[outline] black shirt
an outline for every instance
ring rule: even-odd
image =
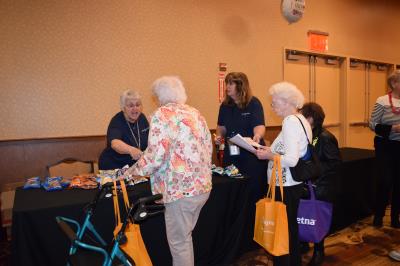
[[[336,137],[326,129],[323,128],[319,130],[317,129],[313,130],[313,142],[316,141],[315,150],[320,160],[322,171],[321,176],[317,178],[314,182],[316,186],[316,197],[321,200],[332,201],[335,193],[334,189],[335,185],[335,179],[339,170],[342,160]]]
[[[253,137],[253,131],[254,127],[261,125],[265,125],[263,108],[261,102],[257,98],[253,96],[248,104],[245,108],[241,109],[236,105],[231,105],[221,104],[219,112],[218,121],[218,126],[225,126],[226,130],[226,137],[228,138],[232,137],[237,134],[240,134],[244,137]]]
[[[261,102],[256,97],[252,97],[248,105],[242,109],[237,106],[236,104],[232,105],[221,104],[218,119],[218,125],[226,127],[226,139],[228,139],[239,133],[244,137],[248,137],[253,138],[255,126],[265,125],[263,108]],[[253,154],[244,149],[240,149],[240,154],[235,156],[230,156],[229,151],[229,146],[225,144],[224,156],[223,160],[224,166],[234,164],[239,169],[240,173],[250,178],[249,185],[251,192],[250,201],[255,204],[266,192],[267,184],[267,160],[260,160]],[[259,144],[264,145],[263,139],[261,139]]]
[[[112,118],[108,127],[107,134],[107,145],[106,147],[100,156],[99,161],[99,169],[103,170],[107,170],[112,169],[121,168],[127,164],[130,166],[134,164],[135,162],[129,154],[120,154],[115,151],[111,146],[111,140],[118,139],[131,146],[138,148],[143,151],[147,148],[149,128],[149,124],[147,119],[142,113],[134,124],[129,122],[129,127],[122,110]],[[140,149],[138,146],[140,138]],[[134,137],[131,135],[134,134]],[[132,130],[131,132],[130,127]]]
[[[226,140],[240,133],[244,137],[248,137],[253,138],[254,133],[253,128],[260,125],[265,125],[263,108],[261,103],[254,95],[247,106],[242,109],[237,106],[236,104],[232,105],[221,104],[219,111],[218,121],[218,125],[226,127]],[[225,145],[224,156],[224,165],[235,164],[243,174],[251,174],[249,170],[254,166],[251,162],[258,161],[257,157],[249,152],[243,149],[240,150],[240,155],[234,156],[229,156],[229,149],[228,145]],[[262,139],[260,144],[264,144]]]

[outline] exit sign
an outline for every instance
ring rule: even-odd
[[[308,35],[309,49],[315,51],[322,52],[326,52],[328,49],[328,39],[329,33],[317,31],[308,31]]]

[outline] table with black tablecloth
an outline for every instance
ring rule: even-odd
[[[12,241],[12,259],[13,265],[66,265],[67,254],[70,243],[55,221],[55,217],[59,215],[82,221],[84,216],[83,209],[95,196],[97,190],[71,190],[48,192],[41,189],[31,190],[24,190],[19,188],[16,192],[13,214]],[[197,224],[193,233],[193,237],[196,265],[213,265],[230,263],[242,252],[254,246],[249,225],[254,222],[250,218],[249,195],[248,178],[232,179],[225,177],[213,177],[213,189],[207,202],[202,210]],[[162,214],[148,219],[141,224],[142,235],[154,265],[171,265],[172,261],[166,237],[164,218]],[[114,227],[114,219],[112,198],[102,200],[98,205],[93,220],[96,228],[106,241],[111,241]],[[148,183],[143,183],[134,186],[129,192],[131,200],[150,194],[150,188]]]
[[[65,265],[68,252],[69,242],[57,225],[55,217],[59,215],[82,220],[84,215],[83,210],[84,206],[94,198],[96,190],[70,190],[55,192],[46,192],[42,190],[26,190],[18,189],[16,193],[13,214],[12,241],[12,257],[13,265]],[[230,179],[226,177],[213,177],[213,189],[209,199],[202,210],[196,227],[193,233],[194,248],[196,265],[225,265],[231,263],[237,256],[250,249],[255,247],[252,237],[251,224],[254,223],[249,204],[249,188],[247,179]],[[374,206],[376,176],[374,151],[354,148],[341,148],[343,164],[335,179],[336,201],[334,205],[334,211],[331,231],[335,231],[371,214]],[[146,220],[141,227],[142,235],[154,265],[169,266],[172,260],[166,239],[164,217],[160,215]],[[107,241],[111,241],[114,224],[114,219],[112,199],[101,201],[93,219],[96,228]],[[150,194],[149,183],[136,185],[129,193],[131,199],[136,199]]]
[[[336,176],[334,181],[335,201],[333,212],[333,217],[331,229],[331,232],[339,230],[346,227],[355,222],[372,214],[375,202],[375,193],[377,174],[375,160],[375,154],[373,150],[360,149],[356,148],[340,148],[343,163]]]

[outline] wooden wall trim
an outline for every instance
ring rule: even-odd
[[[99,136],[82,136],[64,137],[50,138],[30,139],[8,140],[0,140],[0,188],[5,187],[9,184],[19,184],[25,181],[26,177],[39,176],[44,177],[46,173],[46,166],[53,163],[69,157],[76,158],[85,161],[89,160],[98,161],[99,156],[106,145],[106,135]],[[271,126],[266,128],[266,133],[265,140],[270,144],[276,137],[280,130],[281,126]],[[213,162],[217,162],[215,148],[213,154]],[[215,133],[215,129],[211,129],[211,133]]]
[[[69,137],[63,138],[33,139],[5,141],[0,143],[0,175],[0,187],[4,187],[5,184],[23,182],[26,178],[34,176],[40,176],[44,177],[46,173],[46,166],[65,158],[71,157],[86,161],[87,160],[97,161],[100,154],[106,145],[106,136],[86,136],[84,137]]]
[[[16,139],[0,140],[0,145],[6,144],[4,145],[6,145],[22,143],[36,143],[51,142],[68,141],[89,140],[98,139],[102,139],[102,140],[107,136],[103,135],[94,135],[92,136],[76,136],[56,137],[41,138],[23,139]]]

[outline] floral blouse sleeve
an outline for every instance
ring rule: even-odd
[[[149,176],[160,168],[164,161],[168,159],[169,148],[170,144],[170,139],[167,137],[168,133],[168,124],[166,120],[161,111],[157,110],[154,114],[151,120],[150,127],[148,142],[148,146],[143,155],[137,162],[133,167],[128,170],[130,174],[144,176]]]
[[[212,186],[211,171],[211,165],[212,147],[210,131],[204,118],[195,108],[182,104],[170,104],[159,108],[154,114],[151,120],[149,133],[148,146],[143,155],[128,171],[128,174],[144,176],[150,176],[151,187],[153,193],[159,193],[163,194],[163,201],[167,203],[177,200],[183,197],[189,197],[198,195],[209,192]]]

